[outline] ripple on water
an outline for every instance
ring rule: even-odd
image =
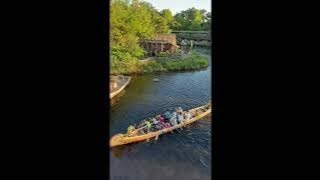
[[[111,179],[116,179],[116,177],[131,177],[131,179],[147,180],[162,179],[180,179],[191,180],[191,178],[210,179],[211,173],[211,122],[210,118],[205,118],[180,130],[160,136],[157,141],[153,140],[148,142],[135,143],[128,145],[112,148],[110,155],[110,169]],[[124,92],[118,99],[111,109],[111,117],[109,122],[111,135],[125,131],[130,124],[137,123],[146,118],[163,113],[167,110],[172,110],[179,106],[185,109],[193,108],[207,103],[210,97],[210,67],[209,69],[198,71],[174,73],[160,73],[156,75],[146,75],[134,77],[129,85]],[[152,78],[159,78],[160,82],[153,82]]]

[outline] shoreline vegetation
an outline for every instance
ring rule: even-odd
[[[139,40],[144,39],[152,39],[155,34],[169,34],[173,31],[210,31],[211,23],[211,13],[203,9],[190,8],[173,15],[170,9],[157,10],[151,3],[141,0],[134,0],[130,1],[126,0],[110,0],[110,68],[111,75],[125,74],[123,75],[136,74],[140,74],[167,71],[176,71],[200,69],[208,66],[208,59],[194,53],[187,57],[183,58],[179,57],[173,58],[169,56],[158,58],[154,61],[150,61],[143,63],[139,60],[144,57],[147,53],[139,44]]]
[[[113,75],[121,75],[119,74],[127,75],[131,75],[135,74],[137,75],[142,74],[146,74],[158,72],[164,72],[175,71],[173,72],[179,71],[196,70],[208,67],[209,66],[209,62],[208,58],[205,57],[200,55],[199,53],[194,52],[184,57],[179,56],[177,57],[163,56],[157,57],[156,56],[154,60],[151,60],[147,62],[141,62],[140,60],[136,59],[130,61],[130,63],[123,62],[113,63],[111,66],[111,70],[110,74]]]

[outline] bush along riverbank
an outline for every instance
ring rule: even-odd
[[[120,63],[114,64],[111,65],[111,74],[114,75],[125,74],[123,75],[138,74],[143,74],[157,72],[176,71],[180,71],[195,70],[204,68],[208,67],[209,63],[209,62],[208,58],[204,57],[199,54],[195,52],[194,52],[189,55],[185,57],[184,58],[180,56],[172,57],[169,56],[165,57],[157,57],[153,60],[146,62],[141,62],[140,60],[136,60],[126,61]]]

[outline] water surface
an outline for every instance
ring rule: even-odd
[[[176,180],[211,179],[211,117],[207,117],[192,124],[181,130],[176,131],[172,134],[170,133],[161,135],[157,141],[143,142],[112,148],[110,154],[110,175],[112,180]],[[186,110],[206,104],[210,98],[211,92],[211,67],[196,71],[152,74],[133,77],[129,85],[112,103],[110,123],[110,136],[125,131],[130,124],[137,123],[146,118],[163,113],[168,110],[172,111],[179,106]],[[211,60],[210,50],[200,49],[195,49],[205,55]],[[158,78],[160,82],[152,82],[153,78]]]

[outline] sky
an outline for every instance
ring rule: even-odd
[[[204,9],[208,12],[211,12],[211,0],[143,0],[149,2],[158,10],[166,9],[170,9],[173,14],[175,14],[178,12],[194,7],[198,9]]]

